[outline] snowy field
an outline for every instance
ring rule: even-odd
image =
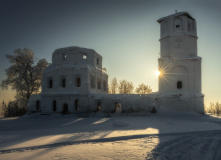
[[[153,114],[145,117],[135,116],[121,116],[113,115],[109,118],[99,115],[89,118],[77,117],[71,114],[65,116],[59,115],[46,115],[34,114],[25,116],[18,118],[0,118],[0,160],[21,160],[30,159],[39,160],[48,159],[52,160],[85,159],[89,159],[93,160],[98,159],[117,160],[132,159],[137,160],[141,159],[176,160],[221,160],[221,118],[207,115],[183,114],[166,116],[163,114]]]

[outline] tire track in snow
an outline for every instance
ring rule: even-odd
[[[221,158],[221,131],[204,131],[200,132],[196,132],[188,133],[185,135],[179,135],[175,138],[171,140],[161,143],[155,147],[150,154],[147,154],[147,160],[159,160],[157,159],[164,160],[209,160],[207,159],[220,160]]]

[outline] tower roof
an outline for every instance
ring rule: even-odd
[[[186,15],[188,17],[194,20],[195,22],[195,19],[187,12],[179,12],[165,17],[163,17],[157,20],[158,23],[159,21],[159,23],[164,20],[168,18],[177,17],[182,15]]]

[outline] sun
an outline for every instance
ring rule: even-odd
[[[155,71],[155,75],[158,76],[160,76],[161,72],[160,74],[160,71],[156,70],[158,71]]]

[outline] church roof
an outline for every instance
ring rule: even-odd
[[[84,48],[76,46],[69,46],[71,47],[60,48],[56,49],[53,54],[61,54],[66,52],[81,53],[94,53],[96,52],[92,49]]]
[[[168,18],[177,17],[182,15],[186,15],[188,17],[194,20],[195,22],[195,19],[187,12],[179,12],[165,17],[163,17],[157,20],[158,23],[159,21],[159,23],[164,20]]]

